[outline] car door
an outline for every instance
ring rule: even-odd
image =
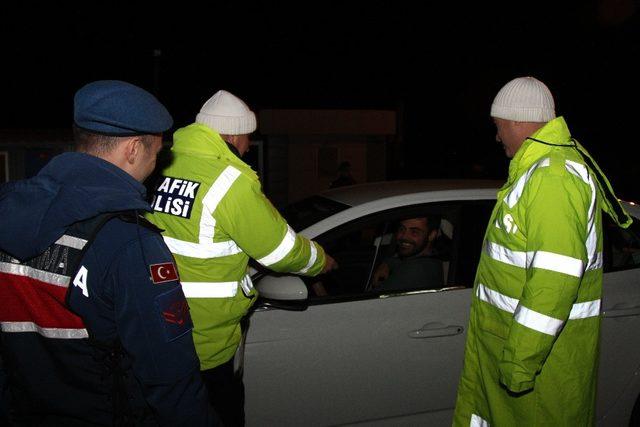
[[[604,270],[602,308],[601,341],[597,413],[599,421],[604,425],[617,425],[626,424],[634,403],[640,392],[640,382],[637,378],[640,370],[640,308],[640,229],[639,210],[631,207],[630,211],[635,215],[634,223],[626,230],[618,227],[605,215],[603,219],[604,243]]]
[[[493,201],[435,204],[400,208],[361,219],[327,232],[318,239],[340,265],[335,278],[320,278],[328,295],[310,297],[304,310],[295,311],[260,307],[251,315],[244,353],[244,373],[247,425],[330,425],[356,423],[396,425],[403,423],[429,425],[449,425],[455,401],[457,385],[462,363],[472,284],[481,247],[482,233],[487,223]],[[415,289],[389,292],[367,290],[371,274],[382,257],[382,244],[391,221],[426,212],[438,212],[452,225],[450,257],[447,261],[447,282],[438,289]],[[308,283],[311,290],[318,280]]]

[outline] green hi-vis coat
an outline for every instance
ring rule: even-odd
[[[530,138],[525,141],[510,163],[508,182],[500,189],[485,237],[474,286],[463,370],[459,385],[453,426],[588,426],[594,423],[602,282],[602,209],[625,228],[632,222],[616,199],[607,180],[582,146],[572,139],[564,119],[560,117],[549,122]]]
[[[164,230],[163,237],[176,260],[184,292],[189,304],[194,325],[193,335],[202,370],[210,369],[231,360],[241,339],[240,321],[255,299],[256,293],[247,274],[249,256],[274,271],[316,275],[321,271],[325,261],[324,251],[320,246],[295,233],[261,191],[261,185],[255,172],[235,155],[219,135],[205,125],[193,124],[179,130],[174,134],[173,161],[163,172],[156,188],[152,205],[155,213],[147,218]]]

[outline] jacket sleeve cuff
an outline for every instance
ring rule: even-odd
[[[504,385],[509,391],[516,393],[521,393],[530,390],[534,388],[535,380],[530,378],[528,375],[521,373],[517,373],[513,372],[513,365],[500,363],[500,383]]]
[[[324,267],[326,260],[325,253],[323,247],[313,241],[310,241],[309,244],[315,247],[316,253],[316,257],[315,261],[309,270],[302,274],[309,276],[315,276],[321,273]]]

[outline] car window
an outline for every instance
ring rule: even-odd
[[[356,295],[364,292],[374,262],[377,256],[378,244],[377,238],[385,233],[387,226],[385,221],[375,221],[357,224],[353,224],[348,227],[319,240],[323,247],[338,262],[339,268],[330,274],[323,275],[316,280],[311,280],[309,289],[311,297],[319,297],[349,295]]]
[[[310,300],[340,300],[347,297],[352,298],[377,296],[381,294],[433,289],[455,286],[471,287],[481,248],[482,238],[494,201],[452,202],[428,204],[394,209],[366,217],[334,229],[316,239],[339,264],[339,270],[308,280]],[[439,221],[435,234],[429,229],[429,245],[419,252],[411,253],[422,241],[424,228],[412,226],[411,221],[424,218],[425,226],[432,220]],[[413,237],[408,233],[416,233]]]
[[[604,272],[618,271],[636,268],[640,268],[640,224],[636,218],[629,228],[625,229],[619,227],[610,219],[608,215],[603,215],[603,232],[604,236],[603,255]]]
[[[443,218],[439,215],[429,213],[425,213],[423,217],[405,216],[389,223],[389,232],[380,237],[379,255],[376,260],[376,264],[366,289],[368,291],[403,291],[431,289],[440,289],[445,287],[452,249],[452,236],[455,229],[450,218]]]
[[[381,294],[453,287],[472,287],[482,248],[483,237],[496,200],[439,203],[399,208],[368,216],[339,227],[317,238],[318,242],[336,259],[341,268],[331,273],[307,280],[310,302],[328,302],[375,297]],[[381,265],[391,263],[397,258],[398,230],[403,220],[436,214],[441,220],[431,256],[415,261],[398,280],[383,286],[376,286]],[[604,272],[640,268],[640,221],[636,221],[627,229],[618,228],[605,214],[603,218],[604,242]],[[440,267],[442,272],[442,279],[432,280],[439,275]]]
[[[455,251],[452,257],[449,275],[447,285],[459,287],[473,287],[476,272],[482,250],[482,245],[484,236],[491,213],[495,204],[495,200],[485,200],[465,203],[461,206],[457,232],[454,236],[454,245]]]

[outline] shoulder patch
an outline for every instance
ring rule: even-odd
[[[179,278],[176,267],[173,262],[168,262],[164,263],[150,265],[150,271],[152,280],[154,284],[158,284],[178,280]]]
[[[177,287],[169,291],[159,295],[155,299],[155,304],[160,320],[164,327],[165,336],[168,342],[172,341],[191,331],[193,326],[188,304],[180,287]]]

